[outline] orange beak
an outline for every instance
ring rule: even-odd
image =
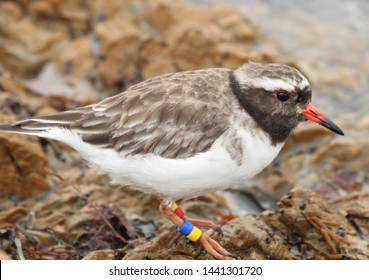
[[[330,120],[323,115],[319,110],[312,105],[312,103],[309,103],[305,109],[303,113],[306,119],[313,121],[321,125],[338,134],[343,135],[344,135],[343,131],[335,124]]]

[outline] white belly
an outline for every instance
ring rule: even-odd
[[[186,159],[169,159],[153,155],[137,156],[126,158],[121,157],[117,152],[100,148],[84,143],[79,136],[69,131],[54,129],[43,136],[61,141],[73,147],[91,164],[110,176],[115,184],[130,185],[139,190],[146,193],[153,193],[173,201],[184,198],[186,199],[195,197],[208,192],[229,188],[244,180],[252,177],[269,165],[273,159],[277,156],[283,145],[271,146],[269,140],[265,135],[253,136],[249,131],[240,129],[237,133],[242,142],[243,157],[240,166],[232,159],[222,144],[222,137],[218,139],[208,151]]]

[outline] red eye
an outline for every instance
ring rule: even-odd
[[[282,102],[285,102],[289,100],[290,98],[290,93],[286,91],[282,90],[280,90],[275,93],[278,100]]]

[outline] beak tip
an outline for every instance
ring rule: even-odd
[[[325,118],[321,124],[322,125],[332,131],[339,135],[343,136],[345,135],[342,129],[335,124],[333,122],[326,118],[326,120]]]
[[[344,136],[345,135],[341,128],[336,125],[328,119],[323,119],[325,120],[321,123],[320,124],[333,132],[342,136]]]
[[[307,120],[310,120],[315,122],[325,127],[335,133],[343,136],[345,135],[341,128],[340,128],[330,120],[321,114],[322,113],[311,104],[313,103],[309,103],[305,109],[303,114]]]

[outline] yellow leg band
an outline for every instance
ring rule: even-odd
[[[188,239],[194,242],[198,241],[200,238],[202,234],[202,232],[198,227],[194,226],[190,234],[186,236]]]
[[[175,202],[172,207],[172,211],[174,212],[178,207],[178,206]]]

